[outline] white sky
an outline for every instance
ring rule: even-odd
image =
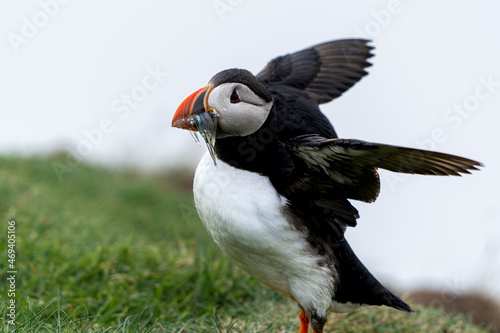
[[[498,39],[500,2],[491,0],[471,1],[314,1],[211,0],[205,1],[97,1],[55,0],[23,1],[5,0],[0,3],[0,114],[0,153],[42,154],[64,149],[85,149],[85,161],[109,165],[132,165],[147,170],[179,165],[194,165],[206,150],[195,145],[188,132],[170,128],[172,115],[184,98],[204,85],[218,71],[233,67],[245,68],[257,73],[272,58],[329,40],[353,37],[370,37],[376,49],[369,75],[342,97],[321,108],[331,120],[340,136],[393,144],[434,149],[479,160],[487,166],[482,171],[462,178],[406,177],[382,173],[382,192],[376,205],[356,204],[362,214],[357,228],[348,230],[348,238],[356,253],[378,278],[402,288],[429,285],[459,293],[471,290],[481,290],[500,297],[500,201],[499,149],[496,136],[500,114],[500,44]],[[92,133],[92,144],[84,134]]]

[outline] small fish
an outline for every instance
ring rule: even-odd
[[[215,144],[216,134],[219,116],[217,110],[211,108],[206,112],[202,112],[198,114],[192,116],[194,124],[200,134],[206,143],[209,152],[213,160],[215,165],[217,165],[215,153]],[[196,132],[192,131],[192,135],[195,141],[199,144],[199,140]]]

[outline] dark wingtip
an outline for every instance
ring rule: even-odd
[[[391,306],[394,308],[398,310],[399,310],[411,313],[413,312],[413,313],[415,312],[410,306],[403,302],[401,302],[405,305],[403,306]]]
[[[406,303],[400,298],[396,296],[388,291],[389,294],[384,303],[384,305],[394,308],[401,311],[409,312],[410,313],[415,311]]]

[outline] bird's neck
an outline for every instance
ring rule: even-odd
[[[279,140],[276,114],[273,108],[265,122],[259,130],[252,134],[241,137],[230,137],[217,139],[215,146],[217,158],[234,167],[245,170],[259,173],[272,179],[276,177],[281,177],[289,173],[293,167],[293,163],[285,147],[285,144]]]

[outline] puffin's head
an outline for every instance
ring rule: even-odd
[[[192,94],[181,103],[176,112],[172,121],[172,126],[193,131],[198,131],[204,139],[215,162],[214,146],[216,138],[221,138],[233,136],[244,136],[249,135],[257,131],[267,119],[273,104],[272,96],[260,80],[246,70],[238,69],[230,69],[218,73],[209,81],[208,85]]]

